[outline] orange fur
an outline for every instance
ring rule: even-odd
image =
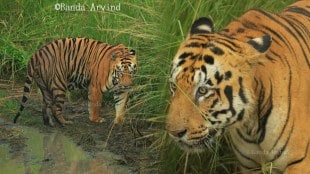
[[[43,108],[42,108],[44,124],[48,124],[54,126],[53,120],[48,112],[51,111],[54,118],[63,125],[73,123],[63,118],[62,113],[66,90],[71,89],[88,89],[89,107],[89,120],[96,122],[102,122],[105,120],[99,116],[101,105],[102,93],[108,90],[114,90],[114,95],[116,111],[116,119],[115,123],[121,123],[125,112],[125,106],[128,96],[128,90],[133,81],[132,80],[137,68],[136,56],[134,50],[129,50],[122,44],[113,46],[92,39],[82,38],[65,38],[67,39],[57,40],[48,44],[35,52],[29,62],[24,90],[24,94],[20,109],[13,121],[16,122],[27,100],[32,80],[36,81],[43,95]]]
[[[310,119],[309,115],[310,109],[310,49],[309,45],[310,31],[310,1],[304,0],[291,5],[277,15],[256,9],[249,11],[217,33],[213,33],[212,20],[205,18],[201,18],[195,21],[188,36],[181,45],[173,61],[170,79],[172,96],[167,118],[167,130],[171,137],[177,141],[183,149],[190,151],[200,151],[212,145],[212,138],[223,134],[224,130],[229,135],[233,150],[240,163],[241,173],[259,173],[262,166],[267,163],[272,163],[274,173],[310,173],[309,165],[310,161]]]

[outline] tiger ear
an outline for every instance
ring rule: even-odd
[[[245,48],[243,53],[247,56],[246,62],[248,62],[251,66],[255,66],[265,61],[265,59],[261,59],[260,57],[266,53],[270,47],[272,42],[272,40],[271,36],[267,35],[264,36],[248,40],[247,43],[247,48]]]
[[[131,49],[129,53],[131,55],[135,55],[135,50]]]
[[[197,19],[192,25],[190,32],[191,35],[195,34],[212,33],[214,31],[213,27],[213,23],[211,19],[206,17],[202,17],[198,19]]]
[[[266,35],[264,36],[252,39],[250,39],[247,43],[249,44],[260,53],[264,53],[270,48],[272,41],[272,37],[268,35]]]

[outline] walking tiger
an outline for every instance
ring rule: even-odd
[[[28,67],[27,74],[24,86],[24,93],[22,99],[20,108],[14,119],[15,123],[23,110],[29,95],[31,82],[35,81],[42,92],[43,98],[43,104],[42,111],[44,124],[54,126],[53,117],[62,125],[70,124],[73,122],[64,118],[62,113],[66,95],[65,92],[69,89],[88,89],[89,109],[89,120],[96,122],[102,122],[105,120],[99,116],[102,96],[102,93],[108,90],[113,90],[115,103],[116,113],[115,123],[122,123],[129,90],[133,82],[134,75],[137,70],[136,54],[134,50],[130,50],[121,44],[113,46],[96,40],[85,38],[66,38],[61,40],[57,40],[46,45],[34,53],[29,62]],[[49,113],[50,110],[52,112],[53,118]]]

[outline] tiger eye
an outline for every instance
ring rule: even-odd
[[[199,87],[198,89],[198,93],[202,95],[205,95],[208,91],[207,87]]]

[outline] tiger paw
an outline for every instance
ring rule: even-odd
[[[123,117],[117,117],[116,119],[115,117],[114,124],[118,125],[123,123]]]
[[[65,125],[69,125],[73,124],[73,121],[66,120],[63,124]]]
[[[73,124],[73,121],[65,120],[63,120],[60,122],[61,126],[69,125]],[[50,124],[50,126],[55,127],[55,124]]]
[[[58,122],[59,123],[63,126],[73,124],[73,121],[67,120],[62,117],[63,116],[57,116],[59,117],[55,117],[55,118]],[[49,122],[52,127],[54,124],[51,120],[50,120]]]
[[[105,121],[105,119],[101,117],[89,117],[90,121],[94,122],[101,123]]]

